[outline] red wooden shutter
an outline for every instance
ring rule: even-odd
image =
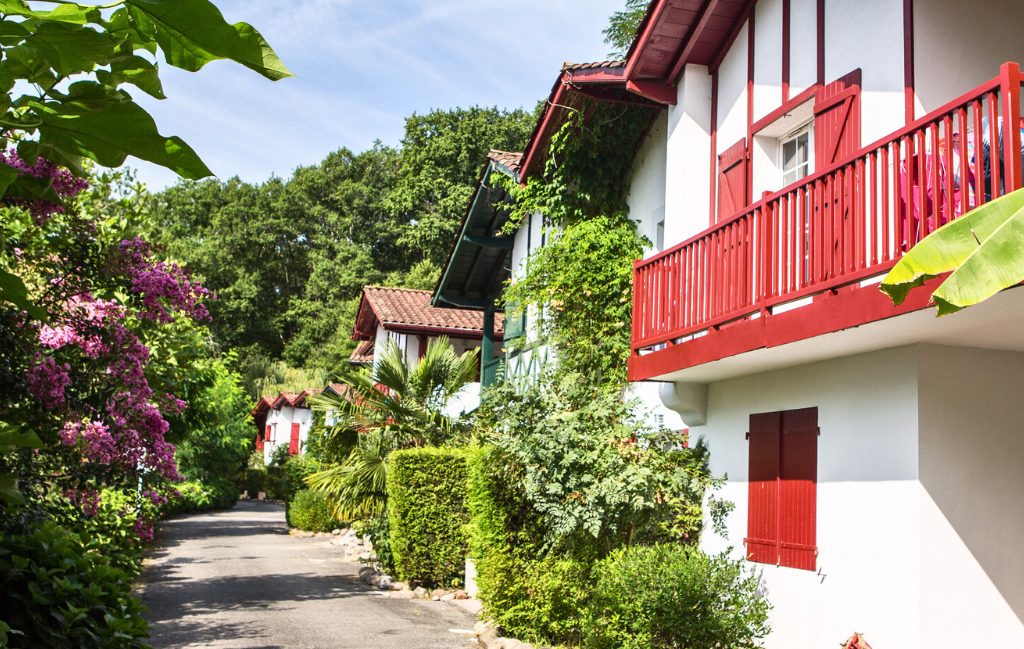
[[[778,564],[778,503],[781,421],[779,412],[756,414],[750,416],[748,480],[749,484],[747,537],[745,541],[747,557],[753,562]]]
[[[289,448],[289,454],[294,455],[298,453],[300,436],[300,423],[291,423],[291,436]]]
[[[718,205],[717,220],[721,221],[742,210],[747,204],[747,170],[748,158],[745,137],[718,156]]]
[[[815,570],[816,560],[816,496],[818,427],[817,422],[817,408],[781,412],[782,422],[780,476],[780,524],[779,533],[781,565],[806,570]]]
[[[861,70],[857,69],[841,78],[817,89],[814,109],[815,171],[821,170],[855,153],[860,147],[860,135],[861,117],[860,112]]]
[[[424,335],[419,337],[419,342],[418,359],[422,359],[426,354],[429,340],[428,336]]]
[[[267,424],[266,427],[265,431],[264,440],[266,442],[270,442],[271,440],[271,425]]]

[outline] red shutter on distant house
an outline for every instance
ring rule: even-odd
[[[300,423],[291,423],[291,435],[289,449],[289,455],[295,455],[299,452],[300,429]]]
[[[814,571],[816,559],[816,498],[818,426],[816,408],[782,412],[781,460],[780,465],[780,565]]]
[[[428,336],[424,335],[419,337],[419,342],[418,359],[423,358],[426,354],[429,340]]]
[[[718,208],[717,215],[718,221],[722,221],[747,206],[747,171],[748,157],[745,137],[718,156]]]
[[[778,495],[780,436],[781,432],[780,413],[775,412],[750,415],[748,487],[748,526],[746,544],[748,560],[763,563],[776,563],[778,555]]]
[[[861,70],[857,69],[841,78],[819,88],[816,93],[814,109],[815,171],[820,170],[855,153],[860,147],[861,135],[860,131],[861,123],[860,95],[861,91]]]
[[[267,424],[266,427],[265,431],[264,440],[266,442],[270,442],[271,440],[271,425]]]
[[[756,414],[750,416],[749,460],[748,534],[745,540],[748,559],[755,562],[773,564],[814,571],[816,562],[816,490],[817,468],[817,407],[799,410]]]

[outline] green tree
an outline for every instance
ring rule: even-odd
[[[607,55],[612,59],[621,59],[625,57],[635,37],[639,25],[643,18],[650,3],[649,0],[626,0],[625,8],[621,11],[614,12],[609,19],[609,25],[603,32],[605,37],[604,42],[615,49]]]
[[[473,107],[468,109],[435,110],[425,115],[413,115],[407,119],[401,154],[402,162],[399,180],[389,202],[396,213],[405,215],[406,226],[400,240],[409,261],[414,262],[426,259],[440,266],[444,261],[458,225],[475,188],[474,184],[489,150],[521,151],[536,121],[532,114],[521,109],[507,111],[496,108]]]

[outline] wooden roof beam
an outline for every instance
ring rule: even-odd
[[[698,44],[699,37],[714,14],[715,9],[718,7],[720,0],[706,0],[705,4],[700,13],[700,17],[691,27],[684,40],[685,45],[683,49],[672,68],[670,75],[666,79],[666,83],[673,83],[677,79],[693,50]]]
[[[655,102],[661,105],[677,105],[677,89],[675,86],[658,84],[639,81],[627,81],[626,87],[628,91],[644,98]]]

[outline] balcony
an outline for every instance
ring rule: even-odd
[[[913,245],[936,229],[986,201],[1021,187],[1021,77],[1017,64],[1006,63],[997,77],[847,158],[758,201],[711,228],[658,255],[635,263],[630,380],[709,380],[686,370],[758,349],[777,347],[926,308],[930,291],[919,289],[897,308],[874,285]],[[990,155],[988,144],[1000,142],[1001,135],[1007,140]]]

